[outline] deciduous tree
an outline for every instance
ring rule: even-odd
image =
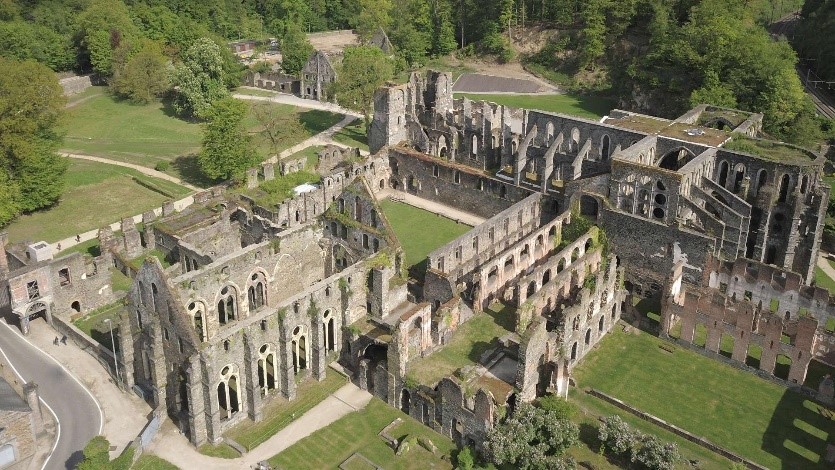
[[[214,101],[206,115],[207,121],[203,126],[203,138],[202,149],[197,158],[203,173],[214,180],[239,179],[243,176],[247,168],[256,163],[257,159],[252,144],[250,136],[246,133],[243,123],[247,112],[247,106],[243,101],[229,97]]]
[[[224,82],[224,63],[219,46],[209,38],[201,38],[186,51],[183,57],[183,63],[176,65],[173,81],[177,91],[174,103],[175,110],[181,115],[202,118],[206,117],[212,103],[229,95]]]
[[[141,50],[127,60],[125,66],[115,72],[112,82],[113,90],[118,94],[129,99],[134,102],[142,104],[148,103],[159,97],[170,88],[170,79],[169,60],[162,52],[162,48],[159,43],[145,40]]]
[[[294,24],[289,24],[281,40],[281,47],[282,59],[281,66],[285,73],[296,76],[299,74],[315,50],[307,37],[299,27]]]
[[[374,94],[376,90],[388,80],[392,78],[393,72],[393,65],[380,49],[374,46],[359,46],[346,48],[341,70],[334,87],[335,95],[338,102],[345,107],[362,112],[369,119]]]

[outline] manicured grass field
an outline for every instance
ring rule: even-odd
[[[147,453],[143,453],[130,469],[135,470],[178,470],[177,466],[155,455]]]
[[[496,346],[496,339],[514,330],[514,318],[513,309],[497,303],[489,308],[485,313],[477,315],[465,323],[455,332],[451,341],[441,349],[428,356],[414,360],[409,366],[407,375],[422,384],[431,386],[444,377],[451,375],[458,369],[465,366],[477,364],[482,354],[490,348]]]
[[[456,449],[451,440],[435,432],[403,413],[374,398],[364,409],[347,415],[337,421],[305,438],[269,460],[270,465],[278,468],[293,469],[333,469],[357,451],[378,466],[387,470],[408,469],[422,470],[431,468],[438,469],[452,469],[449,455]],[[419,445],[412,446],[406,455],[396,456],[394,450],[377,434],[399,416],[404,422],[392,429],[389,434],[399,441],[407,437],[425,437],[430,439],[438,449],[438,454],[434,455]]]
[[[368,152],[369,148],[368,145],[367,130],[364,119],[358,119],[341,129],[333,135],[333,140],[353,148],[357,147]]]
[[[835,281],[824,272],[820,267],[816,266],[815,269],[815,284],[819,287],[829,290],[831,294],[835,294]],[[828,260],[825,261],[832,265],[832,263]]]
[[[227,444],[223,443],[217,444],[219,445],[205,444],[197,448],[200,453],[208,456],[226,459],[235,459],[242,456],[233,448]]]
[[[170,182],[146,176],[134,170],[113,165],[81,160],[71,159],[66,178],[65,190],[58,204],[52,208],[19,217],[7,228],[11,242],[44,240],[52,242],[119,221],[123,217],[132,216],[162,205],[165,201],[187,195],[190,191],[186,188]],[[139,184],[136,180],[144,181],[174,197],[169,197]]]
[[[820,406],[800,395],[744,372],[678,347],[671,353],[659,347],[664,341],[646,333],[628,334],[616,329],[575,370],[575,379],[579,387],[597,388],[624,401],[770,468],[829,468],[822,460],[828,440],[832,440],[835,423],[818,412]]]
[[[278,398],[268,406],[264,413],[265,418],[261,422],[255,423],[248,420],[232,429],[227,435],[250,451],[265,441],[326,398],[347,383],[347,379],[334,370],[329,368],[323,381],[319,382],[314,379],[308,380],[298,386],[296,398],[292,401]]]
[[[380,203],[385,216],[391,225],[404,251],[407,265],[412,266],[423,262],[431,251],[451,241],[473,228],[464,224],[459,224],[448,218],[403,203],[385,200]]]
[[[595,120],[607,115],[615,106],[614,102],[608,99],[598,97],[567,95],[535,95],[487,94],[456,93],[454,97],[459,98],[465,96],[472,100],[482,100],[513,107],[539,110],[572,115]]]
[[[67,152],[94,155],[153,168],[161,161],[171,162],[169,173],[197,185],[205,185],[209,183],[202,179],[195,161],[195,155],[200,151],[202,131],[199,123],[178,118],[168,106],[162,103],[154,103],[147,105],[135,105],[128,102],[115,99],[107,93],[101,93],[68,109],[64,127],[66,134],[63,150]],[[269,104],[283,113],[296,114],[304,126],[304,132],[284,144],[278,151],[288,148],[339,122],[343,118],[339,114],[318,110],[305,110],[284,104]],[[258,133],[260,125],[251,113],[245,121],[245,125],[253,135],[253,141],[261,157],[265,159],[271,152],[267,140]],[[247,102],[251,105],[259,102]]]

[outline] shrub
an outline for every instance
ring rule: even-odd
[[[635,436],[633,430],[617,415],[605,417],[599,428],[599,438],[606,448],[617,454],[623,454],[631,449]]]
[[[569,420],[576,414],[576,406],[565,399],[556,395],[550,394],[539,399],[538,406],[542,409],[551,413],[554,418],[559,419]]]
[[[165,160],[156,163],[154,167],[156,171],[164,172],[169,170],[170,168],[170,162]]]
[[[676,443],[665,443],[655,436],[645,436],[643,440],[643,444],[637,451],[634,460],[651,470],[672,470],[680,457]]]
[[[472,451],[470,447],[466,446],[458,453],[457,460],[457,465],[459,469],[464,470],[472,470],[475,465],[475,459]]]

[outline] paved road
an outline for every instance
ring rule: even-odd
[[[47,405],[44,412],[51,409],[57,419],[57,430],[58,440],[53,451],[44,466],[47,470],[73,469],[82,458],[81,451],[90,439],[102,431],[102,416],[100,408],[90,393],[65,369],[47,354],[26,341],[16,328],[0,320],[0,350],[24,381],[37,383],[42,402]]]

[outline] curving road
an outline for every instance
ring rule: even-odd
[[[43,468],[50,470],[73,469],[82,459],[81,451],[91,438],[101,433],[103,420],[101,409],[89,391],[73,376],[53,358],[27,341],[15,327],[10,326],[4,321],[0,321],[0,352],[10,363],[15,371],[24,381],[37,383],[41,401],[46,406],[43,412],[47,413],[51,410],[57,419],[57,441]]]

